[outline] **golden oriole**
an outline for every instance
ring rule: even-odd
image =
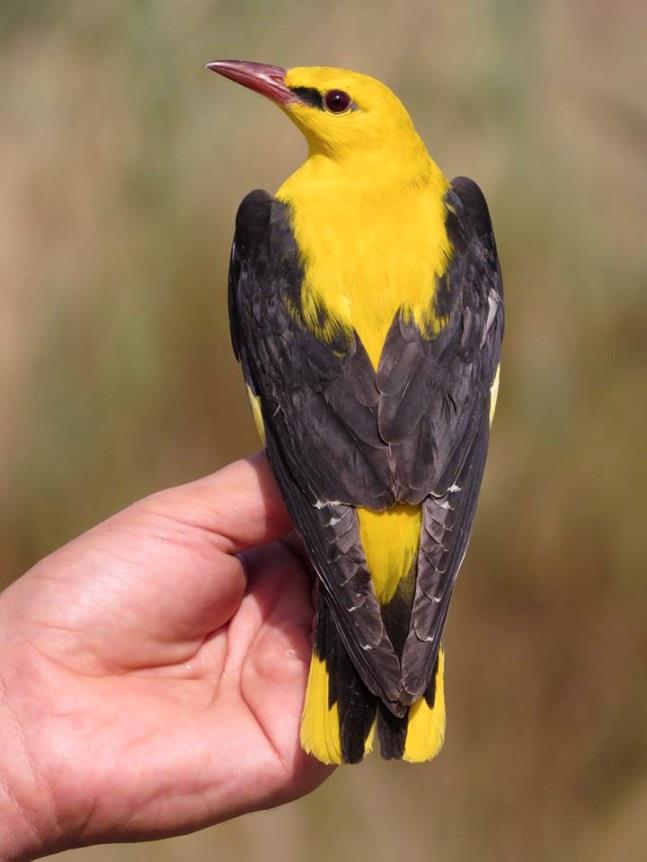
[[[242,368],[253,410],[273,472],[320,581],[313,653],[301,726],[301,746],[324,763],[359,762],[372,747],[376,732],[383,757],[418,762],[434,757],[443,743],[445,723],[442,634],[456,577],[466,551],[481,484],[497,390],[499,358],[503,329],[503,294],[493,230],[484,196],[474,181],[460,176],[449,183],[431,158],[403,105],[381,82],[351,71],[322,67],[284,68],[227,59],[207,67],[271,99],[288,115],[308,140],[308,157],[273,196],[257,189],[246,196],[238,211],[229,274],[229,308],[233,348]]]

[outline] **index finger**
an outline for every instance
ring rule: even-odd
[[[108,645],[112,664],[127,667],[136,651],[138,661],[156,662],[162,642],[167,645],[168,660],[183,655],[188,645],[224,624],[237,609],[246,586],[245,570],[235,554],[253,546],[267,543],[290,530],[290,521],[264,455],[260,454],[236,462],[207,477],[151,495],[106,520],[40,562],[6,591],[3,599],[28,616],[69,633],[70,649],[77,651],[78,634],[82,632],[91,653],[105,655]],[[130,648],[136,638],[138,650]]]
[[[267,543],[287,533],[291,528],[291,522],[264,453],[261,452],[230,464],[213,474],[185,484],[157,493],[135,505],[154,505],[157,510],[189,527],[210,532],[219,549],[228,554],[235,554],[254,546]]]

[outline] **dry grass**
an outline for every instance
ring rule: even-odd
[[[518,860],[636,860],[647,845],[645,820],[647,747],[645,534],[647,313],[644,229],[647,127],[641,37],[646,15],[639,3],[469,2],[454,4],[339,2],[215,3],[199,0],[94,3],[3,0],[0,10],[1,129],[0,134],[0,383],[2,387],[0,541],[5,582],[77,532],[148,490],[204,473],[257,446],[229,346],[225,316],[225,269],[236,203],[254,185],[274,189],[303,155],[300,137],[271,106],[201,72],[201,63],[218,56],[238,56],[292,65],[320,62],[363,69],[390,82],[410,107],[431,151],[448,174],[467,173],[481,181],[491,203],[506,277],[508,324],[502,393],[477,529],[454,604],[448,631],[449,737],[439,761],[419,769],[373,762],[339,771],[316,795],[278,811],[255,815],[195,836],[143,847],[98,848],[77,853],[75,858],[292,860],[359,859]]]

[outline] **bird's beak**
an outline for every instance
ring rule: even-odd
[[[209,63],[205,67],[215,72],[269,98],[280,105],[285,105],[298,100],[294,93],[286,86],[285,81],[286,70],[281,67],[251,62],[235,60],[222,60]]]

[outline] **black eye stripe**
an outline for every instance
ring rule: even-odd
[[[294,87],[289,89],[304,103],[322,110],[324,109],[324,103],[322,93],[315,88],[301,87]]]

